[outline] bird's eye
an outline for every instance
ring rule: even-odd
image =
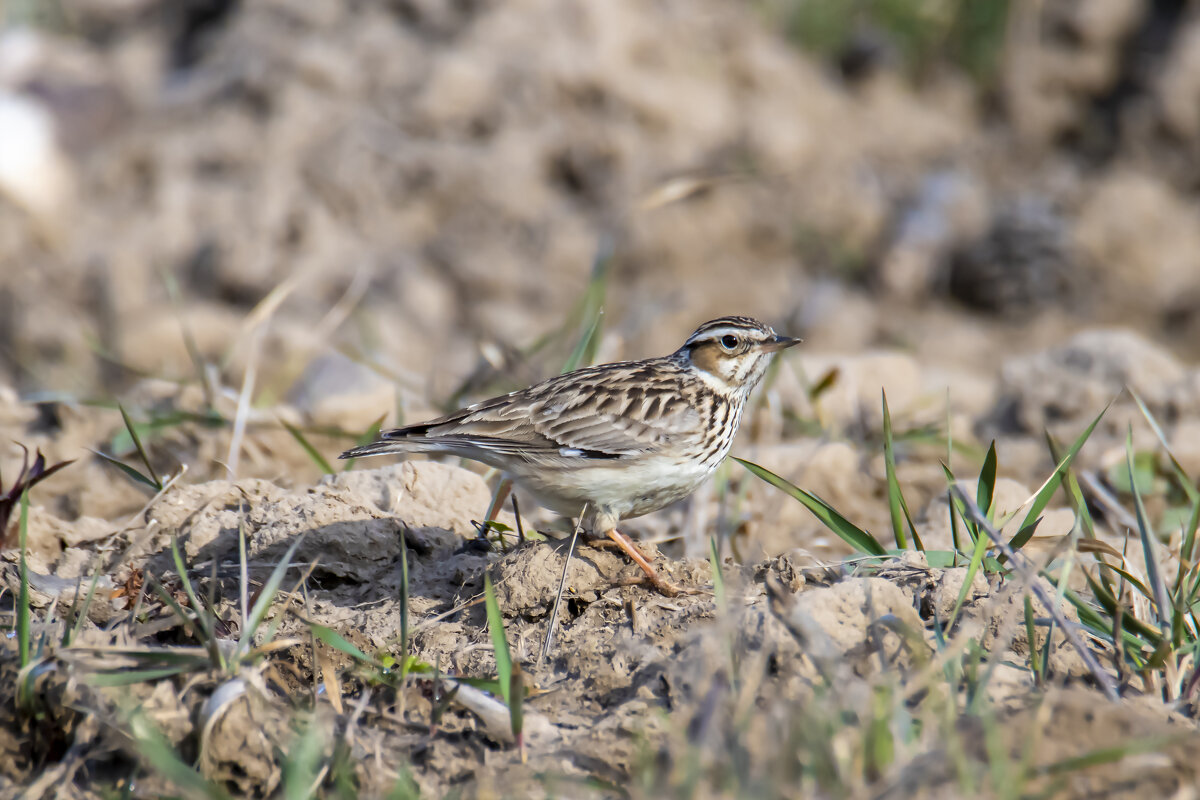
[[[733,350],[738,345],[739,339],[734,335],[730,334],[726,334],[720,340],[723,347],[728,350]]]

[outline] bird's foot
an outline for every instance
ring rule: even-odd
[[[664,595],[670,597],[676,597],[682,594],[696,594],[696,591],[679,586],[660,574],[635,544],[628,537],[615,529],[608,531],[607,536],[610,541],[598,540],[592,543],[593,546],[613,546],[617,547],[627,554],[631,560],[641,568],[645,574],[644,582],[648,583]]]

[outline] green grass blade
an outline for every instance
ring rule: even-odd
[[[309,457],[320,470],[325,474],[335,474],[335,470],[326,458],[314,447],[301,430],[280,418],[281,423],[306,452]]]
[[[122,404],[118,403],[118,407],[127,430],[138,454],[145,467],[154,487],[158,491],[162,490],[163,484],[153,467],[147,452],[133,423]]]
[[[420,789],[407,765],[401,765],[398,770],[398,776],[390,791],[386,796],[386,800],[421,800]]]
[[[188,613],[160,583],[155,582],[152,589],[180,620],[183,625],[193,628],[194,636],[209,655],[212,664],[223,668],[224,660],[222,655],[214,638],[204,635],[202,625],[196,621],[196,617]]]
[[[962,549],[959,531],[958,517],[953,502],[951,493],[947,493],[947,508],[950,520],[952,544],[955,553],[958,554]],[[956,559],[952,566],[957,566],[957,557]]]
[[[191,325],[187,321],[181,291],[177,280],[170,270],[163,267],[160,271],[160,276],[163,282],[174,311],[174,315],[180,324],[180,331],[188,354],[194,368],[197,385],[201,387],[205,395],[206,404],[211,407],[213,403],[211,388],[207,379],[205,361],[196,342]]]
[[[995,440],[992,440],[979,476],[977,487],[976,501],[978,506],[985,514],[989,520],[994,520],[993,503],[997,469],[997,458]]]
[[[612,262],[612,248],[610,242],[606,239],[600,242],[593,263],[591,276],[580,306],[580,328],[582,332],[575,346],[560,372],[565,373],[573,371],[594,361],[599,342],[599,332],[603,316],[603,308],[607,290],[608,273]]]
[[[1029,659],[1031,672],[1040,683],[1042,672],[1039,666],[1039,654],[1036,647],[1036,635],[1031,597],[1027,593],[1023,600],[1024,612],[1024,618],[1027,640],[1029,647]]]
[[[714,587],[714,597],[717,610],[723,613],[727,609],[726,602],[726,594],[724,581],[715,537],[710,537],[710,561]]]
[[[1038,518],[1018,531],[1009,542],[1009,546],[1015,551],[1020,550],[1033,536],[1043,517]],[[1002,564],[1007,562],[1007,554],[999,554],[998,559]]]
[[[165,603],[180,620],[184,625],[199,628],[199,626],[195,625],[192,617],[174,598],[161,583],[154,581],[152,584],[153,591],[158,594],[159,598]]]
[[[1191,508],[1188,519],[1182,532],[1179,565],[1173,590],[1178,593],[1183,585],[1185,577],[1188,571],[1195,568],[1195,549],[1197,529],[1200,525],[1200,497],[1191,501]]]
[[[148,645],[149,646],[97,646],[93,647],[81,646],[72,649],[72,653],[80,652],[91,653],[96,657],[130,659],[137,661],[141,666],[176,665],[202,665],[206,663],[207,651],[200,647]]]
[[[1048,624],[1046,633],[1040,658],[1041,663],[1044,667],[1050,663],[1052,655],[1052,650],[1054,643],[1054,636],[1056,625],[1055,619],[1050,619]],[[1030,639],[1029,644],[1031,652],[1036,648],[1036,640]]]
[[[275,566],[259,594],[243,628],[239,649],[243,656],[254,646],[254,637],[272,603],[295,553],[306,536],[303,532],[296,537],[282,558]]]
[[[1055,470],[1039,489],[1027,514],[1021,525],[1022,529],[1029,525],[1041,515],[1079,451],[1090,437],[1095,428],[1111,406],[1111,400],[1075,441],[1057,465]]]
[[[63,618],[63,629],[59,644],[63,649],[69,645],[73,631],[73,625],[79,621],[79,606],[81,599],[80,593],[82,588],[82,575],[76,577],[75,594],[72,599],[71,604],[66,614]]]
[[[1159,631],[1120,608],[1115,596],[1091,576],[1087,570],[1081,570],[1096,601],[1100,604],[1102,611],[1095,609],[1093,605],[1082,600],[1074,592],[1067,590],[1063,595],[1075,605],[1082,621],[1111,636],[1114,629],[1112,619],[1121,612],[1123,639],[1127,645],[1139,650],[1154,650],[1162,643],[1163,637]],[[1105,621],[1096,627],[1097,617]]]
[[[318,795],[314,792],[319,788],[318,777],[323,759],[324,737],[318,724],[317,718],[315,714],[304,722],[302,732],[292,741],[283,765],[283,797],[287,800],[307,800]]]
[[[925,552],[926,548],[919,534],[916,529],[908,510],[906,502],[902,500],[902,508],[905,515],[905,519],[909,529],[909,532],[913,539],[913,545],[917,551]]]
[[[1180,648],[1184,645],[1184,632],[1189,610],[1188,606],[1178,594],[1174,594],[1171,599],[1172,601],[1172,626],[1171,635],[1172,651],[1176,650]]]
[[[19,667],[22,669],[28,665],[30,660],[31,628],[30,587],[27,559],[28,521],[28,487],[21,493],[19,519],[19,586],[16,623],[19,655]]]
[[[1068,469],[1065,474],[1063,483],[1068,499],[1081,523],[1084,535],[1090,539],[1096,539],[1095,524],[1073,470]]]
[[[1095,524],[1074,471],[1069,468],[1065,470],[1062,485],[1068,501],[1074,510],[1077,518],[1081,523],[1084,536],[1090,540],[1097,540]],[[1113,594],[1113,579],[1107,563],[1103,559],[1097,558],[1100,569],[1100,581]],[[1061,462],[1061,456],[1056,443],[1047,430],[1044,435],[1052,459],[1056,463]]]
[[[301,617],[302,620],[317,638],[326,644],[363,663],[382,670],[385,666],[376,659],[370,656],[329,627]]]
[[[1115,763],[1134,755],[1145,753],[1156,753],[1185,740],[1185,734],[1166,734],[1137,739],[1121,745],[1097,749],[1083,755],[1067,758],[1045,766],[1035,768],[1034,772],[1043,775],[1055,775],[1079,771],[1094,766]]]
[[[587,327],[581,335],[579,340],[564,364],[562,370],[563,374],[577,370],[588,358],[588,352],[594,352],[593,342],[596,338],[602,318],[598,312],[589,322]]]
[[[512,668],[509,678],[507,696],[511,699],[509,703],[510,719],[510,728],[519,750],[522,763],[526,760],[523,735],[523,707],[525,696],[525,690],[521,666],[519,662],[512,664]]]
[[[247,533],[248,523],[245,505],[239,504],[238,537],[239,569],[239,599],[243,631],[238,643],[239,655],[243,654],[246,650],[243,646],[247,639],[245,633],[250,615],[249,598],[250,594],[249,561],[247,546]],[[253,634],[248,638],[253,641]]]
[[[815,515],[825,526],[859,552],[875,556],[886,556],[888,552],[870,533],[852,524],[830,505],[816,496],[799,488],[772,472],[752,462],[734,456],[734,460],[741,464],[753,474],[799,501]]]
[[[956,602],[946,626],[946,630],[951,630],[958,617],[959,613],[976,575],[982,565],[987,548],[988,540],[986,536],[981,535],[976,537],[974,549],[969,563],[967,572],[959,592]]]
[[[83,623],[87,620],[90,607],[93,601],[101,573],[97,568],[93,574],[86,597],[81,608],[77,610],[69,634],[64,633],[63,647],[67,647],[77,638],[83,627]]]
[[[1194,503],[1200,500],[1200,491],[1192,481],[1174,455],[1163,430],[1138,393],[1130,387],[1127,389],[1160,442],[1170,461],[1178,483],[1187,496],[1189,501]]]
[[[512,660],[505,634],[502,616],[490,577],[485,574],[485,602],[488,626],[495,652],[496,667],[504,702],[511,708],[510,695],[510,685],[512,673]]]
[[[215,800],[228,800],[229,796],[221,787],[205,778],[181,759],[166,738],[145,713],[138,709],[131,713],[128,722],[128,733],[134,741],[134,750],[147,766],[169,781],[188,796],[200,796]]]
[[[175,665],[158,668],[133,669],[91,673],[86,675],[82,680],[89,686],[100,688],[107,688],[147,683],[182,674],[193,670],[186,666]],[[198,670],[207,665],[207,661],[203,661],[193,669]]]
[[[888,491],[889,509],[894,537],[897,547],[903,550],[909,548],[904,524],[907,519],[910,529],[912,528],[911,518],[896,475],[896,464],[892,423],[885,391],[882,391],[883,430],[886,478]]]
[[[894,703],[893,691],[886,685],[875,686],[866,727],[863,748],[865,760],[864,771],[867,777],[872,780],[879,780],[895,760],[896,748],[892,726],[897,715]]]
[[[807,389],[808,398],[811,403],[815,404],[823,394],[835,386],[840,375],[840,369],[835,366],[827,370],[811,387]],[[775,359],[776,364],[780,359]]]
[[[950,517],[952,532],[952,538],[956,549],[961,550],[956,522],[956,518],[961,519],[968,533],[972,543],[976,542],[980,535],[978,527],[971,518],[964,510],[951,489],[956,485],[956,480],[946,463],[941,464],[948,486],[948,503],[950,510]]]
[[[487,692],[495,696],[503,697],[504,689],[501,683],[498,679],[494,678],[454,677],[455,682],[464,684]]]
[[[1067,592],[1066,597],[1076,608],[1081,624],[1091,632],[1096,638],[1112,641],[1115,629],[1112,623],[1112,617],[1107,616],[1072,592]],[[1126,631],[1122,631],[1121,636],[1125,644],[1140,649],[1148,647],[1147,643]]]
[[[1145,597],[1149,600],[1153,601],[1153,595],[1150,589],[1144,583],[1131,573],[1121,567],[1111,566],[1110,570],[1124,579],[1136,591]]]
[[[1161,631],[1165,632],[1171,630],[1173,621],[1173,609],[1157,557],[1153,531],[1149,521],[1139,487],[1134,479],[1134,466],[1132,436],[1132,426],[1127,430],[1126,449],[1126,464],[1129,471],[1131,489],[1134,499],[1139,536],[1142,544],[1148,583],[1152,593],[1150,597],[1155,608]]]
[[[213,655],[216,662],[221,669],[225,669],[225,659],[217,643],[207,607],[199,599],[190,580],[179,546],[177,536],[172,536],[171,544],[172,548],[172,556],[177,573],[183,588],[195,613],[195,623],[200,629],[204,643]]]
[[[147,436],[178,427],[187,423],[193,423],[206,428],[216,428],[227,427],[230,423],[215,410],[210,408],[200,412],[193,412],[178,410],[159,413],[151,416],[144,422],[137,425],[141,431],[140,436]],[[123,453],[136,448],[133,439],[128,429],[124,427],[112,436],[109,446],[110,451]],[[96,403],[95,406],[107,408],[111,406]]]
[[[106,462],[115,466],[121,470],[124,474],[135,482],[149,487],[157,492],[160,488],[153,480],[115,457],[94,449],[88,448],[94,454],[98,456]]]

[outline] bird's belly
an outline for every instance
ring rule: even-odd
[[[715,465],[654,459],[632,464],[611,463],[584,466],[551,474],[522,474],[515,472],[511,476],[517,484],[532,494],[542,505],[565,516],[579,517],[585,504],[602,509],[608,509],[620,519],[632,518],[655,511],[690,495],[715,470]]]

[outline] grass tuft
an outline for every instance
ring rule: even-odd
[[[580,319],[579,326],[580,333],[576,345],[564,363],[561,372],[565,374],[594,362],[599,343],[599,336],[602,324],[609,271],[613,260],[612,243],[605,239],[599,244],[593,263],[591,276],[584,294],[579,303],[577,314]]]
[[[754,463],[734,456],[735,461],[741,464],[753,474],[770,484],[780,489],[800,502],[814,514],[829,529],[857,551],[864,554],[874,556],[885,556],[889,553],[870,533],[854,525],[829,504],[812,494],[795,486],[769,470]]]
[[[902,550],[909,548],[908,536],[912,537],[914,544],[918,550],[924,550],[899,484],[896,472],[896,461],[891,417],[885,390],[882,394],[882,409],[886,478],[888,490],[889,509],[895,541],[898,548]]]

